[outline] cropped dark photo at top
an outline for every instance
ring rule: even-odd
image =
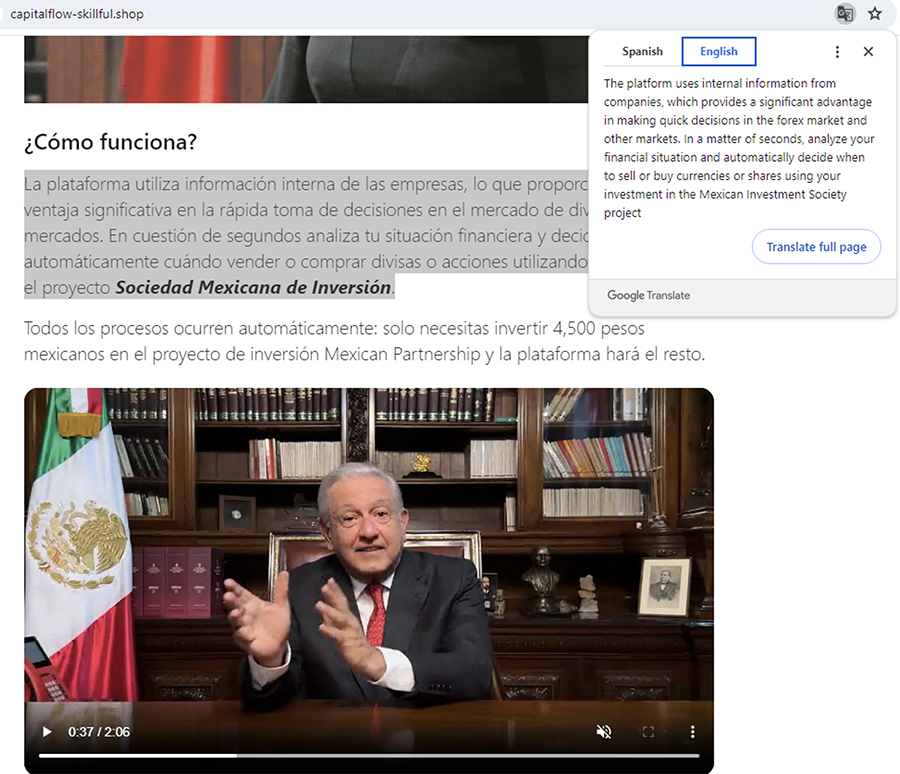
[[[587,103],[588,39],[584,36],[271,36],[248,35],[196,36],[58,36],[26,37],[24,65],[24,99],[25,103],[190,103],[213,102],[268,103]]]

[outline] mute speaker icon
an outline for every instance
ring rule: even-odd
[[[611,739],[611,728],[607,725],[596,725],[596,733],[602,737],[606,739]]]

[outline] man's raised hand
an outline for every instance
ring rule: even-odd
[[[382,678],[386,670],[386,663],[383,655],[378,649],[368,644],[366,637],[359,619],[351,611],[348,600],[334,579],[330,578],[322,588],[322,599],[315,605],[323,620],[318,629],[333,641],[339,653],[351,668],[373,682]]]
[[[286,645],[290,629],[290,608],[288,600],[288,572],[284,571],[277,576],[272,602],[266,602],[250,592],[231,579],[225,581],[226,592],[223,598],[236,643],[258,663],[266,667],[277,667],[282,665],[286,656]]]

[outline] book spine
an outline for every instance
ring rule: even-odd
[[[109,420],[112,421],[118,418],[116,414],[115,397],[115,388],[104,388],[104,400],[106,405],[107,413]]]
[[[159,420],[159,392],[158,388],[146,388],[146,416],[148,420]]]
[[[257,398],[257,404],[259,411],[259,421],[265,422],[270,420],[268,397],[268,388],[257,388],[256,394]]]
[[[449,388],[439,388],[438,411],[438,421],[445,422],[449,420],[449,412],[450,390]]]
[[[455,423],[458,419],[459,413],[459,388],[449,388],[448,420]]]
[[[228,388],[216,388],[215,390],[217,403],[217,413],[218,421],[227,421],[230,417],[229,413],[228,394]]]
[[[139,409],[139,388],[128,388],[128,406],[127,419],[138,419]]]
[[[296,388],[284,388],[283,393],[283,419],[286,421],[297,421],[296,400]]]
[[[169,473],[169,462],[166,448],[158,438],[154,438],[153,440],[155,452],[160,461],[162,470],[163,477],[168,477]]]
[[[485,422],[494,422],[494,388],[487,388],[485,391],[484,406]]]
[[[331,421],[335,421],[340,419],[340,412],[341,390],[338,388],[330,388],[327,390],[328,396],[328,400],[327,404],[328,410],[328,419]]]
[[[236,421],[239,417],[239,406],[238,401],[237,388],[226,388],[226,395],[227,417],[230,421]]]
[[[166,596],[164,618],[186,618],[188,611],[188,588],[190,581],[188,570],[188,547],[165,547],[165,590]]]
[[[158,388],[157,420],[168,420],[168,388]]]
[[[135,446],[135,440],[130,437],[125,437],[124,440],[126,450],[132,469],[138,477],[145,478],[150,477],[150,473],[144,465]]]
[[[137,388],[138,398],[137,419],[144,420],[148,419],[147,412],[147,388]]]
[[[484,421],[484,396],[485,390],[482,388],[474,388],[474,400],[472,421]]]
[[[166,596],[165,575],[166,560],[165,555],[166,549],[161,547],[144,547],[143,552],[143,581],[142,604],[144,617],[164,617]]]
[[[156,457],[151,439],[147,438],[139,438],[135,439],[140,445],[149,464],[153,477],[160,478],[164,477],[161,461]]]
[[[132,604],[133,617],[140,617],[144,615],[143,610],[143,548],[139,547],[132,547],[132,571],[133,575]]]
[[[207,417],[209,421],[218,421],[219,417],[218,412],[218,406],[216,392],[216,388],[206,388],[207,402]]]
[[[416,392],[416,421],[427,421],[428,413],[428,388],[418,388]]]
[[[224,612],[223,600],[224,590],[224,580],[225,576],[224,569],[224,553],[223,549],[214,549],[211,549],[212,577],[212,597],[210,603],[210,611],[211,615],[222,615]]]
[[[150,478],[158,477],[155,470],[146,453],[142,439],[138,438],[134,438],[134,446],[135,452],[141,463],[141,466],[145,472],[141,475]]]
[[[189,570],[187,617],[192,618],[209,618],[211,614],[212,590],[213,586],[211,553],[212,549],[208,547],[189,547],[187,563]]]
[[[460,390],[464,396],[462,406],[462,421],[469,422],[473,421],[473,415],[474,399],[473,388],[464,388]]]
[[[378,421],[387,421],[388,415],[388,388],[377,388],[375,392],[375,419]]]
[[[438,421],[440,400],[440,388],[429,388],[428,391],[427,416],[427,421],[434,422]]]

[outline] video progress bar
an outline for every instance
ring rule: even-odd
[[[579,753],[563,754],[547,753],[525,754],[490,754],[442,754],[412,753],[399,755],[381,754],[352,754],[304,753],[288,754],[254,753],[183,753],[40,753],[38,758],[71,759],[77,758],[84,759],[116,758],[121,759],[162,759],[179,758],[202,759],[233,759],[264,758],[270,759],[329,758],[356,758],[365,759],[380,758],[400,760],[418,758],[428,759],[435,758],[441,759],[452,758],[462,759],[481,758],[538,758],[542,757],[561,758],[634,759],[687,759],[700,758],[700,753]]]

